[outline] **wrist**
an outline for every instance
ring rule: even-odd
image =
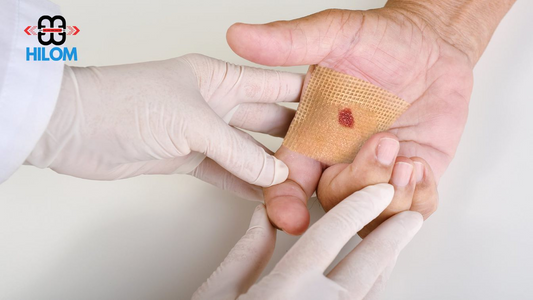
[[[504,16],[516,0],[476,0],[472,1],[462,0],[389,0],[386,5],[387,8],[397,11],[407,16],[422,29],[427,26],[433,29],[439,37],[467,55],[473,65],[475,65],[484,51],[492,35],[500,21]]]
[[[32,165],[41,168],[46,168],[51,166],[59,152],[61,152],[74,132],[78,129],[79,117],[79,105],[77,105],[77,96],[78,92],[76,79],[73,68],[65,65],[60,90],[53,113],[45,131],[31,153],[26,159],[25,164]]]

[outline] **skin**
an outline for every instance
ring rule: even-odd
[[[393,185],[395,189],[395,195],[390,205],[374,220],[362,229],[359,233],[360,237],[365,237],[380,224],[390,217],[402,211],[411,210],[420,212],[426,219],[437,209],[438,199],[436,182],[430,167],[422,158],[416,157],[409,158],[400,156],[396,157],[394,163],[387,165],[380,162],[376,155],[381,139],[397,139],[394,135],[387,133],[380,133],[371,137],[363,146],[354,160],[351,164],[337,164],[326,169],[321,176],[317,190],[317,194],[325,210],[328,211],[338,204],[341,197],[347,197],[369,185],[387,182]],[[401,172],[398,166],[408,164],[411,169],[410,173]],[[399,185],[402,176],[408,176],[404,179],[409,183],[405,185]]]
[[[395,123],[388,132],[395,135],[400,143],[399,160],[409,165],[417,161],[422,164],[423,181],[419,184],[410,183],[405,193],[376,220],[380,222],[396,212],[407,209],[421,212],[426,219],[435,209],[437,201],[437,183],[454,156],[466,122],[473,83],[472,71],[499,22],[515,1],[508,0],[497,1],[487,0],[409,1],[397,0],[388,2],[384,8],[369,11],[327,10],[296,20],[275,22],[262,25],[235,24],[228,30],[227,37],[230,47],[239,55],[253,62],[271,66],[318,65],[357,77],[392,92],[412,105]],[[331,186],[345,186],[347,190],[354,191],[367,184],[390,181],[384,172],[378,179],[368,179],[375,171],[342,173],[346,168],[361,169],[369,166],[373,163],[355,158],[354,166],[327,166],[281,146],[275,155],[289,166],[290,172],[288,181],[263,190],[270,222],[290,234],[302,234],[309,225],[309,216],[306,206],[307,200],[318,187],[318,197],[326,211],[344,198],[346,193]],[[367,156],[370,150],[361,150],[360,155]],[[412,195],[410,206],[405,199]]]

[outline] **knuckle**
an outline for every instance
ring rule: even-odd
[[[431,202],[429,207],[429,211],[428,216],[432,214],[437,211],[438,207],[438,201],[436,198],[436,200]]]
[[[341,9],[330,8],[330,9],[323,10],[322,12],[327,15],[333,17],[343,12],[342,11]]]
[[[438,198],[436,197],[433,198],[425,202],[420,210],[417,211],[422,214],[424,218],[424,220],[428,218],[438,209]]]
[[[186,54],[182,56],[181,57],[181,58],[189,60],[199,60],[208,58],[208,57],[202,54],[198,53],[188,53],[190,54]]]

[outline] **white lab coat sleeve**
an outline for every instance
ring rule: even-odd
[[[7,0],[0,3],[0,19],[3,23],[0,27],[0,183],[4,182],[9,177],[20,167],[31,152],[46,129],[56,104],[61,84],[63,72],[63,61],[26,61],[26,47],[46,47],[47,54],[51,46],[42,46],[35,35],[27,35],[23,30],[28,26],[37,25],[38,19],[43,15],[59,15],[60,11],[58,6],[46,0]]]

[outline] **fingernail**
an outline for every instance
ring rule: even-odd
[[[380,163],[384,165],[391,165],[394,161],[398,153],[399,149],[399,143],[397,140],[389,138],[382,138],[380,141],[376,151],[377,153],[377,158]]]
[[[404,162],[399,162],[395,164],[393,172],[391,181],[394,186],[399,187],[403,187],[407,185],[409,183],[411,175],[413,170],[413,166],[411,164]]]
[[[271,185],[275,185],[284,182],[288,177],[289,173],[289,169],[287,165],[285,163],[278,159],[274,157],[275,164],[274,177]]]
[[[424,165],[420,162],[414,162],[415,167],[415,171],[417,179],[417,183],[421,182],[424,176]]]

